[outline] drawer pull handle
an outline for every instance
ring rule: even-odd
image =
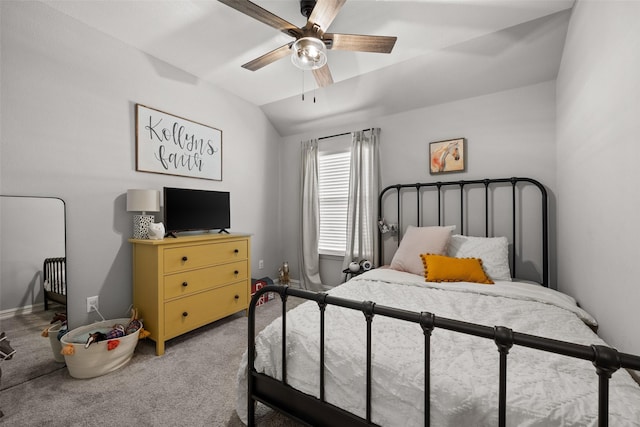
[[[184,287],[187,287],[188,285],[188,281],[187,283],[186,281],[182,283],[183,288]]]
[[[237,301],[239,299],[239,295],[236,294],[234,297]]]
[[[240,253],[239,252],[239,249],[235,249],[234,252],[236,254]]]
[[[234,276],[235,274],[237,276],[239,273],[238,269],[237,271],[236,269],[234,272]]]
[[[182,259],[183,263],[184,262],[188,261],[188,257],[187,256],[183,256]]]
[[[187,313],[186,311],[182,313],[183,318],[184,317],[187,317],[188,315],[188,311]]]

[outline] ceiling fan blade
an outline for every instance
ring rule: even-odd
[[[397,37],[387,36],[359,35],[330,33],[326,33],[323,39],[331,39],[332,41],[329,49],[336,50],[342,50],[368,52],[379,53],[390,53],[394,47]]]
[[[287,21],[255,4],[248,0],[217,0],[220,2],[240,12],[289,35],[293,37],[301,36],[302,32],[301,29]]]
[[[328,65],[324,65],[324,66],[318,69],[312,70],[312,72],[319,87],[325,87],[333,84],[333,79],[330,71]]]
[[[318,0],[308,20],[307,27],[310,27],[310,24],[317,24],[323,32],[328,28],[335,18],[346,1],[347,0]]]
[[[290,49],[291,43],[289,43],[271,51],[241,66],[254,72],[255,71],[280,59],[290,54]]]

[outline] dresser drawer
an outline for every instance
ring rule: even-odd
[[[234,241],[186,246],[182,247],[170,248],[164,250],[164,274],[213,265],[221,263],[225,263],[248,258],[248,251],[247,240],[238,240]]]
[[[242,279],[248,279],[248,260],[244,260],[235,262],[183,272],[171,274],[164,277],[164,298],[167,299],[184,296],[197,292],[218,287],[225,284],[236,282]]]
[[[244,280],[227,286],[189,296],[165,303],[165,340],[174,337],[228,315],[246,309],[248,302],[248,281]]]

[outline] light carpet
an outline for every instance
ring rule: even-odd
[[[14,379],[8,365],[28,356],[24,351],[22,339],[10,338],[17,352],[13,360],[2,362],[2,390],[0,394],[0,407],[5,415],[0,421],[0,425],[23,426],[127,426],[217,426],[238,427],[243,425],[235,412],[237,372],[242,355],[246,348],[248,319],[242,312],[168,341],[164,356],[155,356],[155,343],[150,340],[140,340],[132,359],[125,367],[106,375],[90,379],[73,379],[64,365],[54,362],[48,341],[39,336],[40,325],[31,333],[40,353],[47,355],[45,363],[36,366],[29,376]],[[281,304],[277,299],[257,307],[256,330],[260,330],[281,314]],[[257,425],[290,427],[300,425],[273,411],[263,412],[257,417]],[[301,302],[298,298],[289,298],[287,304],[290,309]]]
[[[56,305],[47,311],[42,310],[37,312],[0,319],[0,331],[6,332],[11,345],[18,353],[13,359],[1,362],[2,376],[0,383],[0,391],[11,388],[16,385],[50,373],[64,367],[64,363],[55,362],[48,338],[41,337],[42,331],[51,325],[50,322],[56,312],[63,311],[64,307]]]

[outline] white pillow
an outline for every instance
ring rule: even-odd
[[[445,255],[451,233],[455,226],[448,226],[442,227],[438,226],[422,227],[408,226],[398,248],[391,262],[390,267],[396,270],[408,272],[419,275],[424,275],[424,266],[420,254],[426,254]]]
[[[458,235],[454,235],[450,238],[447,250],[447,256],[462,258],[480,258],[484,269],[487,275],[494,281],[511,281],[511,275],[509,266],[508,251],[508,241],[506,237],[477,237]]]

